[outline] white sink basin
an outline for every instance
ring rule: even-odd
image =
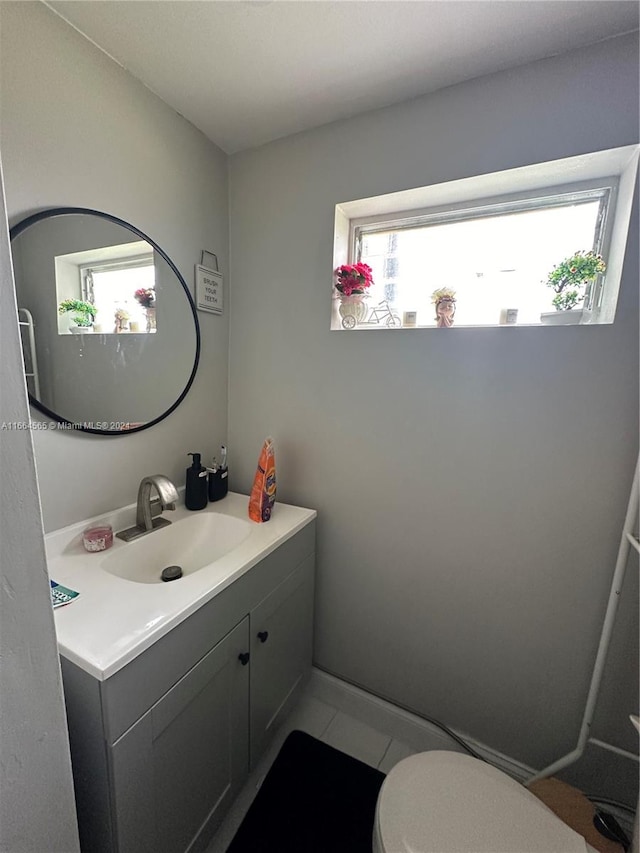
[[[148,584],[163,583],[161,576],[162,570],[170,566],[180,566],[184,577],[199,571],[230,552],[242,543],[250,535],[252,528],[251,522],[231,516],[208,512],[183,518],[128,543],[102,560],[101,567],[104,571],[132,582]],[[169,583],[180,584],[179,579]]]
[[[109,513],[84,520],[48,534],[45,541],[50,578],[80,594],[68,606],[57,608],[54,614],[59,651],[63,656],[99,680],[106,680],[212,598],[220,593],[314,519],[315,511],[276,502],[269,523],[255,523],[247,518],[248,496],[230,492],[225,498],[198,512],[190,512],[181,504],[162,516],[172,523],[128,543],[114,537],[113,547],[105,551],[90,553],[83,548],[83,530],[96,524],[110,524],[115,532],[126,529],[135,522],[136,504],[131,504]],[[181,579],[163,583],[160,578],[162,570],[171,565],[180,565],[184,571]]]

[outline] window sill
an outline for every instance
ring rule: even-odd
[[[612,321],[602,323],[591,323],[577,324],[573,323],[548,325],[540,323],[496,324],[457,324],[445,330],[448,331],[454,331],[462,329],[514,329],[518,328],[522,329],[543,328],[547,329],[572,327],[576,328],[593,327],[603,325],[612,325]],[[383,324],[369,324],[366,323],[357,325],[354,329],[344,329],[340,324],[332,325],[331,331],[365,331],[378,330],[390,331],[427,330],[431,329],[436,330],[441,330],[435,324],[407,326],[389,327]]]

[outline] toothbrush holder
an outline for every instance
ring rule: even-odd
[[[223,498],[228,494],[228,467],[223,467],[209,473],[208,482],[208,497],[210,502],[214,502]]]

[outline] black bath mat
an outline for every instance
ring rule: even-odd
[[[371,853],[376,804],[379,790],[385,777],[383,773],[339,751],[300,731],[294,731],[288,736],[226,853]]]

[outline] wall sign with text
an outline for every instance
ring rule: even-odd
[[[206,311],[219,314],[223,314],[223,278],[221,273],[211,270],[200,265],[195,265],[196,299],[197,308],[201,311]]]

